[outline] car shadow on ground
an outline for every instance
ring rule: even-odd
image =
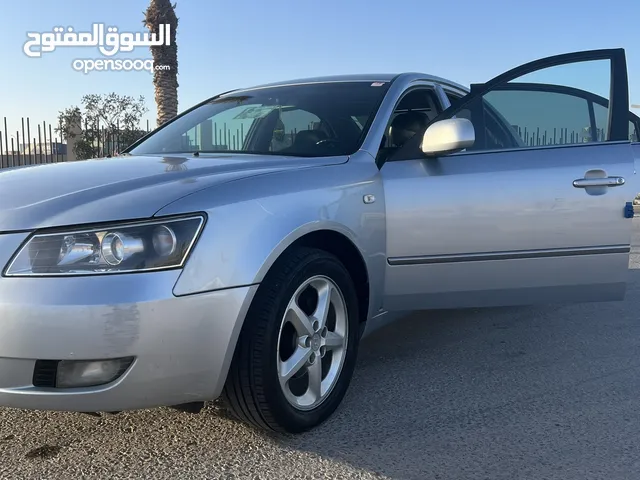
[[[556,468],[578,469],[591,458],[589,448],[579,447],[580,439],[572,435],[570,428],[587,428],[580,408],[588,401],[581,385],[597,381],[600,375],[623,364],[636,371],[640,364],[637,360],[639,330],[635,312],[626,302],[615,302],[440,311],[414,313],[376,332],[363,341],[353,383],[342,405],[331,419],[313,431],[299,436],[276,439],[282,447],[310,452],[395,479],[464,478],[533,478],[542,473],[541,461],[551,472]],[[627,298],[637,296],[640,272],[631,269]],[[628,386],[636,397],[640,392],[640,384]],[[562,448],[572,449],[572,456],[562,454]],[[585,440],[599,437],[597,430]],[[595,397],[602,394],[600,385]]]

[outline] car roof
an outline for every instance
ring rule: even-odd
[[[293,79],[263,84],[237,89],[227,93],[234,93],[264,88],[315,83],[357,82],[389,82],[403,78],[412,78],[445,83],[463,90],[468,91],[468,88],[464,86],[443,78],[427,74],[414,72],[406,72],[402,73],[385,73],[332,75]]]

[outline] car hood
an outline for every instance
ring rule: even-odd
[[[159,156],[128,156],[14,168],[0,171],[0,232],[145,218],[151,217],[164,206],[188,194],[223,183],[251,176],[289,169],[332,164],[345,162],[346,158],[301,158],[232,154],[163,157]]]

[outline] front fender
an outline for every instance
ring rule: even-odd
[[[297,240],[314,231],[331,230],[343,235],[351,241],[360,252],[366,264],[370,279],[370,313],[380,308],[384,278],[386,239],[384,217],[384,198],[377,168],[368,168],[356,162],[337,166],[313,168],[254,177],[199,192],[161,211],[158,215],[205,210],[210,217],[174,288],[174,294],[178,296],[226,288],[259,284],[284,250]],[[368,205],[363,202],[363,195],[376,195],[377,201]]]
[[[297,227],[282,238],[278,243],[264,249],[264,254],[269,250],[268,256],[264,258],[259,269],[255,274],[254,283],[261,283],[267,273],[283,252],[298,240],[311,233],[324,230],[329,230],[341,234],[350,240],[355,246],[364,258],[365,255],[355,232],[336,221],[326,220],[324,221],[310,221]],[[270,239],[275,242],[278,238],[277,235]],[[295,223],[292,222],[291,227],[294,228]]]

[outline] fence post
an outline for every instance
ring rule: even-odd
[[[214,149],[213,138],[213,123],[211,119],[208,119],[203,122],[200,127],[200,141],[199,149],[203,150],[210,150]]]
[[[75,147],[81,138],[82,130],[79,121],[69,124],[69,131],[66,136],[67,150],[67,161],[74,161],[78,160],[75,150]]]

